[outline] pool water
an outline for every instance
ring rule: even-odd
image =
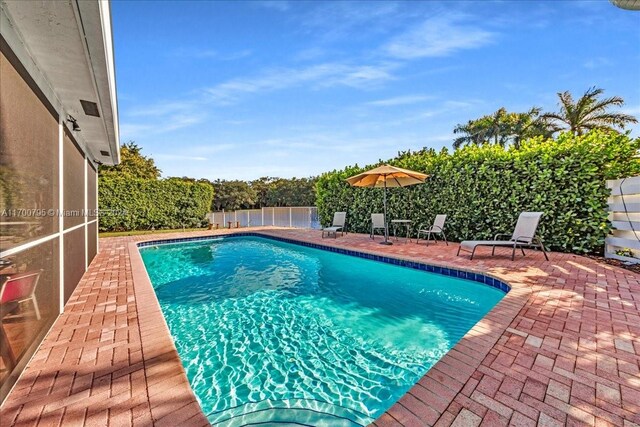
[[[414,384],[479,320],[504,296],[504,292],[480,283],[257,237],[231,237],[188,243],[151,246],[140,249],[143,259],[191,385],[204,412],[213,425],[233,426],[257,423],[293,423],[315,426],[349,426],[366,425],[381,415]]]

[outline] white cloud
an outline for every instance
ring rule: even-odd
[[[142,133],[146,133],[150,128],[150,126],[145,124],[133,123],[121,122],[119,125],[119,130],[120,136],[122,140],[126,140],[135,139],[136,136]]]
[[[456,136],[452,133],[447,133],[445,134],[433,135],[429,135],[425,136],[425,142],[430,143],[435,143],[450,142],[454,140]],[[429,144],[424,144],[427,145]]]
[[[207,145],[200,145],[194,146],[189,148],[190,151],[196,154],[203,155],[209,155],[231,150],[238,148],[238,144],[228,143],[219,143],[215,142]]]
[[[153,105],[135,108],[135,109],[126,112],[127,116],[135,117],[156,116],[161,116],[173,114],[185,114],[192,111],[194,108],[194,101],[162,101]]]
[[[285,12],[289,10],[291,6],[290,1],[278,0],[265,0],[259,1],[253,3],[259,6],[264,8],[276,10],[281,12]]]
[[[214,59],[220,61],[231,61],[243,58],[251,55],[253,51],[249,49],[245,49],[233,52],[221,52],[213,49],[205,48],[190,47],[186,48],[180,48],[169,53],[170,55],[181,58],[210,59]]]
[[[272,147],[281,156],[287,155],[299,157],[305,153],[310,152],[348,153],[357,154],[382,148],[398,147],[398,136],[377,137],[355,136],[349,132],[327,132],[325,133],[317,133],[286,138],[270,139],[258,142],[260,146]],[[416,140],[412,140],[411,145],[415,144]]]
[[[590,69],[614,65],[613,64],[613,63],[610,59],[603,57],[596,57],[590,59],[583,64],[585,68]]]
[[[230,120],[226,120],[225,123],[231,125],[236,126],[245,125],[249,123],[249,121],[247,120],[241,120],[234,119]]]
[[[318,2],[318,7],[311,9],[309,13],[303,17],[301,23],[307,32],[319,37],[325,41],[334,41],[345,38],[363,37],[372,32],[384,32],[390,27],[397,26],[399,21],[401,20],[398,3],[390,2],[370,2],[365,5],[358,2]],[[367,31],[358,31],[363,28]]]
[[[164,154],[160,153],[162,154],[155,154],[154,157],[162,160],[183,161],[205,161],[209,160],[205,157],[197,156],[188,156],[176,154]]]
[[[384,53],[396,58],[407,59],[430,57],[446,56],[460,50],[477,48],[491,43],[495,38],[495,33],[480,28],[472,24],[463,24],[464,18],[460,15],[443,15],[430,18],[413,28],[389,41],[383,48]]]
[[[253,93],[277,91],[306,84],[314,88],[329,87],[342,85],[361,89],[365,89],[379,85],[394,78],[391,72],[396,68],[396,64],[388,63],[373,65],[352,65],[341,63],[324,63],[302,68],[289,68],[275,69],[258,76],[233,79],[208,89],[208,93],[215,102],[225,104],[236,102],[241,95]]]
[[[395,116],[382,120],[354,123],[352,127],[364,130],[398,128],[398,127],[405,128],[408,124],[425,123],[435,123],[429,120],[437,116],[437,121],[442,121],[442,116],[451,117],[452,112],[459,116],[459,111],[468,110],[482,104],[482,101],[473,99],[459,101],[451,100],[439,103],[428,108],[422,108],[416,107],[413,111],[409,111],[398,116]]]
[[[123,121],[120,125],[120,131],[121,139],[126,140],[135,139],[145,135],[157,135],[166,133],[197,124],[202,122],[206,117],[202,114],[185,115],[183,114],[175,114],[156,118],[142,122],[131,122]]]
[[[406,96],[401,96],[378,100],[365,103],[367,105],[377,107],[383,107],[405,105],[418,103],[429,100],[433,99],[435,98],[431,96],[419,95],[404,95]]]
[[[295,60],[300,61],[306,61],[317,60],[322,57],[327,56],[329,52],[327,49],[318,47],[309,47],[311,48],[304,49],[297,53],[294,57]]]

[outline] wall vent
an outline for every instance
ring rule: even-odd
[[[110,152],[103,150],[101,150],[100,153],[103,156],[108,156],[106,157],[110,156]]]
[[[89,116],[100,117],[100,116],[98,108],[97,103],[84,100],[80,100],[83,109],[85,114]]]

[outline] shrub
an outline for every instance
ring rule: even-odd
[[[213,187],[206,183],[190,182],[179,179],[170,179],[158,180],[131,178],[116,176],[100,176],[99,181],[99,231],[116,231],[150,229],[162,229],[193,228],[207,225],[206,214],[209,212],[213,196]]]
[[[414,220],[414,224],[430,224],[437,213],[447,214],[446,235],[452,240],[492,238],[496,232],[512,232],[519,213],[523,211],[543,211],[544,215],[539,230],[545,244],[553,250],[581,253],[600,252],[611,227],[607,219],[607,200],[609,193],[605,180],[640,174],[640,164],[635,156],[640,148],[640,138],[632,139],[627,135],[614,132],[593,131],[581,137],[564,132],[555,139],[535,138],[524,143],[520,149],[505,149],[495,145],[465,147],[451,154],[444,148],[440,153],[431,149],[402,153],[387,163],[431,175],[424,184],[410,187],[388,189],[388,219],[407,218]],[[370,227],[370,213],[382,211],[382,189],[352,188],[344,180],[376,165],[361,168],[356,166],[323,174],[316,184],[318,211],[323,224],[330,223],[334,211],[347,210],[348,230],[356,232],[368,232]]]

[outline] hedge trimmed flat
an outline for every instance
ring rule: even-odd
[[[509,240],[497,240],[501,237],[508,236],[508,234],[496,234],[493,240],[484,240],[462,241],[458,249],[457,255],[459,256],[461,250],[471,252],[471,258],[472,260],[476,250],[479,246],[492,246],[492,257],[495,253],[495,247],[513,247],[511,259],[515,260],[515,253],[517,248],[521,249],[523,255],[525,256],[524,247],[530,247],[539,248],[543,253],[547,262],[549,259],[543,244],[540,238],[536,234],[539,222],[543,214],[542,212],[522,212],[519,217],[514,231]]]

